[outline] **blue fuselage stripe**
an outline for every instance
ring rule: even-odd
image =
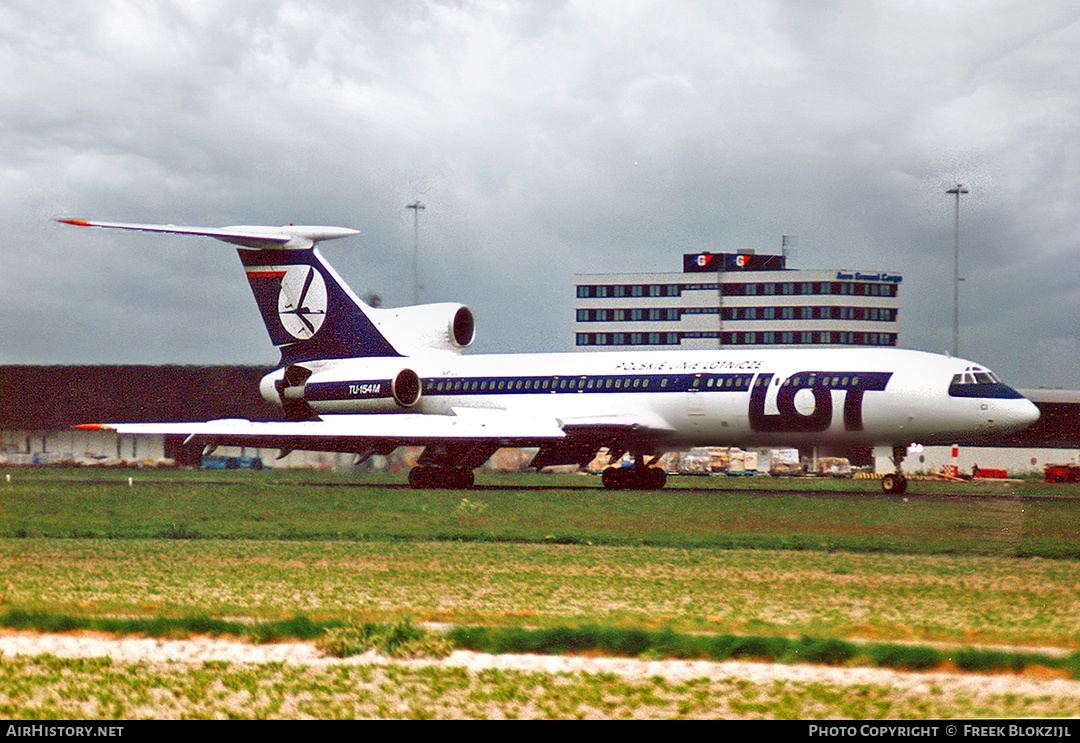
[[[621,375],[454,377],[422,379],[422,395],[427,396],[532,394],[557,393],[626,393],[685,392],[693,390],[719,392],[748,392],[754,374],[687,374],[683,375]],[[392,396],[390,379],[374,379],[336,382],[309,383],[305,389],[305,397],[310,401],[387,398]]]

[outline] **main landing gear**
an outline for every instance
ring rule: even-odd
[[[421,489],[466,489],[474,487],[474,469],[480,466],[492,456],[499,447],[499,441],[480,441],[476,442],[462,441],[460,442],[437,442],[426,446],[417,460],[417,465],[410,470],[408,480],[411,487]]]
[[[908,483],[902,469],[902,463],[906,455],[906,447],[894,446],[892,458],[896,469],[894,473],[890,473],[885,475],[882,480],[882,489],[885,494],[890,495],[900,495],[906,492]]]
[[[666,482],[666,471],[656,467],[609,467],[602,472],[602,482],[605,489],[622,490],[658,490],[663,488]]]
[[[409,485],[414,488],[423,489],[443,488],[452,489],[466,489],[474,486],[474,474],[472,470],[467,468],[443,466],[421,465],[411,469],[408,476]]]
[[[606,489],[621,490],[658,490],[663,488],[666,482],[666,472],[661,468],[652,466],[660,457],[655,457],[651,462],[646,463],[643,455],[636,455],[633,467],[621,467],[615,466],[606,468],[602,474],[602,484]]]

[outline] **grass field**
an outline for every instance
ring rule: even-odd
[[[493,626],[549,626],[587,624],[716,632],[800,634],[860,639],[920,640],[1080,647],[1080,562],[974,556],[919,556],[779,550],[730,550],[432,541],[103,540],[30,538],[0,540],[0,607],[93,616],[205,616],[280,619],[299,614],[315,619],[390,621],[406,616],[416,621]]]
[[[601,489],[596,476],[490,475],[480,478],[481,488],[469,491],[414,491],[400,484],[401,478],[306,472],[201,472],[158,470],[130,473],[122,471],[43,470],[14,472],[12,482],[0,481],[0,537],[185,538],[340,540],[432,540],[663,546],[691,549],[722,548],[834,550],[873,552],[1039,556],[1053,558],[1080,558],[1080,489],[1075,485],[1049,486],[1038,482],[959,484],[916,482],[906,498],[882,497],[875,481],[783,480],[768,478],[676,478],[671,487],[659,492],[612,492]],[[822,485],[837,490],[821,495]]]
[[[330,473],[13,470],[0,473],[0,608],[90,616],[202,616],[265,620],[301,615],[320,620],[411,621],[492,627],[600,626],[718,633],[1049,647],[1071,652],[1080,646],[1080,487],[1032,482],[945,485],[915,482],[907,498],[885,498],[873,482],[680,478],[662,493],[605,492],[591,476],[482,476],[473,491],[413,491],[388,478]],[[750,689],[742,702],[721,684],[664,695],[648,684],[628,694],[657,696],[647,715],[688,716],[750,703],[750,716],[863,716],[874,707],[822,705],[829,689]],[[941,710],[968,710],[971,715],[1078,714],[1076,699],[1059,708],[942,699],[883,705],[884,715],[953,716]],[[546,716],[559,709],[540,680],[523,677],[490,683],[530,689],[521,703],[478,704],[463,716]],[[355,706],[334,695],[320,715],[424,716],[439,707],[395,701]],[[634,706],[608,701],[613,680],[557,682],[594,701],[573,704],[565,717],[613,703],[611,716],[635,716]],[[501,694],[479,679],[434,678],[410,679],[422,700],[426,685],[464,684],[466,701]],[[5,678],[36,679],[54,672],[53,661],[4,661]],[[77,715],[65,701],[50,697],[34,710]],[[273,668],[249,672],[283,685],[292,671]],[[186,709],[196,716],[224,714],[216,701]],[[105,663],[92,671],[110,677],[117,669]],[[242,670],[222,667],[220,679],[233,678]],[[266,714],[288,716],[279,704]]]
[[[765,478],[682,478],[669,490],[653,493],[603,491],[591,477],[490,476],[474,491],[414,490],[367,476],[303,472],[104,471],[54,470],[29,470],[0,479],[0,601],[15,608],[97,614],[202,614],[277,619],[300,613],[315,618],[387,621],[399,617],[455,623],[551,625],[580,622],[688,630],[763,631],[899,639],[951,639],[1080,647],[1079,622],[1080,487],[1037,483],[915,484],[908,498],[887,498],[873,491],[874,482],[824,481],[838,490],[824,494],[797,490],[824,482]],[[746,485],[784,487],[786,492],[746,489]]]

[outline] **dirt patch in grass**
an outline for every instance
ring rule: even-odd
[[[229,639],[191,638],[184,640],[106,637],[93,634],[42,634],[0,633],[0,713],[8,717],[110,718],[245,717],[282,718],[343,717],[532,718],[780,718],[797,719],[850,718],[1051,717],[1075,715],[1080,708],[1080,682],[1034,675],[958,673],[941,668],[926,672],[749,662],[668,661],[575,656],[491,655],[458,650],[442,660],[390,660],[370,652],[348,659],[323,657],[310,642],[255,645]]]

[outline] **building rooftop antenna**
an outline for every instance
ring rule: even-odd
[[[787,263],[787,259],[795,254],[794,248],[798,246],[798,237],[793,235],[782,235],[781,244],[782,254],[785,260],[785,266]]]

